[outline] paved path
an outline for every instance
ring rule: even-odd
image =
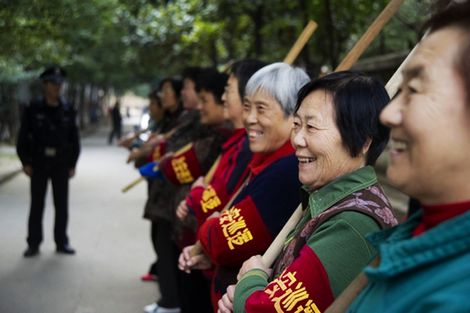
[[[156,284],[140,282],[138,277],[146,271],[153,257],[149,236],[149,223],[141,218],[145,195],[145,184],[140,185],[125,194],[120,193],[121,187],[138,174],[129,166],[124,163],[127,154],[124,149],[106,145],[106,131],[102,130],[82,140],[82,152],[77,170],[77,176],[71,180],[69,235],[72,244],[77,250],[77,256],[56,255],[52,231],[53,209],[51,198],[49,193],[44,220],[44,241],[41,247],[41,253],[37,258],[26,259],[21,256],[25,248],[26,226],[29,202],[29,182],[27,177],[21,173],[0,186],[0,313],[121,313],[142,312],[142,307],[155,299],[157,289]]]

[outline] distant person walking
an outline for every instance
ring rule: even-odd
[[[116,137],[118,141],[121,137],[122,129],[122,117],[120,111],[120,101],[118,100],[111,111],[112,127],[111,131],[109,135],[108,142],[108,143],[112,145],[113,139],[116,135]]]
[[[28,224],[28,234],[27,241],[28,247],[24,253],[24,257],[31,257],[39,254],[39,247],[43,239],[42,221],[44,210],[48,179],[52,182],[53,197],[55,208],[54,238],[58,253],[69,254],[75,254],[75,250],[70,246],[66,231],[68,219],[68,180],[75,175],[75,169],[80,150],[79,133],[76,124],[76,112],[73,107],[64,101],[60,96],[62,85],[66,78],[66,72],[58,66],[53,66],[47,68],[40,76],[43,86],[43,96],[37,100],[31,102],[24,110],[17,142],[17,152],[23,166],[23,170],[31,179],[31,203]]]

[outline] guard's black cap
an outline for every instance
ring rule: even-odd
[[[48,66],[44,71],[39,77],[42,81],[49,81],[57,84],[61,84],[65,81],[66,77],[66,71],[62,68],[58,66]]]

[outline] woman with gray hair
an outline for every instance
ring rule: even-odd
[[[299,186],[297,162],[289,138],[293,123],[292,114],[295,108],[298,90],[309,81],[308,75],[302,70],[283,63],[274,63],[259,70],[248,80],[244,101],[244,123],[248,136],[250,149],[254,155],[249,167],[250,173],[241,190],[227,210],[208,219],[201,225],[198,238],[202,245],[205,254],[191,256],[190,252],[193,246],[186,247],[180,257],[179,266],[181,270],[210,268],[211,264],[215,264],[215,270],[212,281],[212,299],[215,311],[217,307],[217,302],[228,286],[236,282],[236,276],[243,261],[251,256],[265,251],[300,202],[298,192]]]

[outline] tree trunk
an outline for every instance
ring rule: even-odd
[[[259,4],[254,11],[251,16],[254,23],[254,40],[253,44],[254,48],[255,58],[259,58],[262,54],[263,52],[262,37],[261,31],[264,25],[264,21],[263,17],[264,11],[264,6],[263,4]]]
[[[382,32],[379,36],[379,54],[382,55],[386,53],[386,41],[384,33]]]
[[[300,8],[302,13],[303,27],[309,23],[310,19],[309,9],[307,4],[305,0],[300,0]],[[308,41],[302,52],[302,58],[305,65],[305,68],[310,68],[312,64],[311,65],[310,51]]]
[[[78,97],[78,101],[77,106],[79,121],[79,126],[81,130],[85,129],[85,103],[86,99],[85,94],[86,90],[85,85],[79,84],[81,85],[77,85]]]
[[[336,35],[334,23],[334,19],[330,0],[325,0],[325,11],[327,35],[328,48],[328,54],[332,68],[335,68],[338,64],[338,52],[336,48]]]
[[[218,56],[216,42],[217,38],[215,37],[210,39],[210,51],[211,59],[213,67],[215,67],[216,68],[218,64]]]

